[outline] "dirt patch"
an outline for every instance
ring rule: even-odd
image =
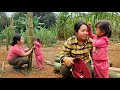
[[[120,68],[120,43],[112,42],[110,42],[109,49],[109,58],[112,63],[112,66],[115,67]]]

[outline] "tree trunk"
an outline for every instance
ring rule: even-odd
[[[28,36],[28,46],[30,49],[33,45],[33,35],[34,37],[33,30],[33,12],[27,12],[27,30],[28,34],[27,32]],[[32,68],[32,57],[33,51],[28,57],[29,59],[28,70],[30,70],[31,72]]]

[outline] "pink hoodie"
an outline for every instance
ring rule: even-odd
[[[92,33],[92,29],[89,30],[89,35],[93,40],[93,47],[97,48],[96,49],[96,51],[93,51],[93,52],[92,56],[94,60],[108,60],[108,44],[109,40],[107,36],[105,36],[98,38],[97,36]]]

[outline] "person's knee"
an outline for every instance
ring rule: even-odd
[[[22,62],[26,64],[29,62],[29,58],[25,57],[24,56]]]
[[[9,61],[7,62],[11,65],[13,65],[15,64],[11,61]]]
[[[71,67],[67,67],[66,65],[62,65],[61,68],[61,73],[64,79],[65,78],[72,77],[72,74],[70,70]]]

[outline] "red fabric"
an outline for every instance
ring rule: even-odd
[[[76,58],[74,61],[74,63],[72,67],[72,74],[74,78],[92,78],[91,72],[89,70],[87,66],[84,61],[85,60],[79,59],[81,58]]]

